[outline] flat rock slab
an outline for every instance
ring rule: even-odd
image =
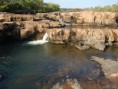
[[[114,61],[115,60],[110,59],[106,59],[93,56],[91,60],[93,60],[99,63],[100,64],[101,64],[102,69],[107,77],[111,77],[110,76],[114,77],[118,76],[118,59]]]

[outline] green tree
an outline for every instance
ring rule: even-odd
[[[43,12],[48,12],[59,11],[60,10],[60,6],[56,4],[50,3],[44,3],[43,8]]]
[[[13,12],[22,13],[26,12],[24,13],[31,13],[44,12],[48,12],[59,11],[60,10],[59,5],[51,3],[43,3],[43,0],[1,0],[0,3],[0,11]]]
[[[118,12],[118,4],[114,4],[110,6],[109,5],[102,7],[97,7],[91,9],[95,11],[106,12]]]

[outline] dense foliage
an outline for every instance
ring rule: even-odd
[[[112,4],[114,5],[101,7],[89,8],[95,11],[106,12],[118,12],[118,4]]]
[[[33,13],[44,12],[48,12],[59,11],[60,10],[59,5],[51,3],[43,3],[43,0],[1,0],[0,3],[0,11],[8,12],[23,13]]]

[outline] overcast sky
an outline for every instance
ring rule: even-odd
[[[44,0],[44,2],[50,2],[54,3],[59,4],[61,8],[85,8],[89,7],[102,6],[116,4],[118,4],[118,0]]]

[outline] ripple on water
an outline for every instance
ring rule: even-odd
[[[83,89],[109,89],[107,85],[111,86],[109,80],[105,79],[104,75],[99,64],[93,61],[91,61],[89,60],[91,56],[98,56],[107,57],[108,54],[110,58],[111,57],[114,58],[114,57],[118,57],[117,53],[118,51],[117,49],[111,49],[105,52],[103,52],[96,50],[93,49],[85,51],[79,51],[78,49],[68,46],[62,45],[58,45],[48,44],[36,46],[24,46],[21,44],[16,44],[18,43],[14,44],[8,45],[1,47],[2,51],[0,51],[1,58],[4,53],[4,56],[10,55],[10,57],[16,62],[10,63],[8,61],[9,66],[4,68],[4,71],[8,71],[10,72],[6,72],[8,76],[7,80],[5,84],[6,89],[48,89],[52,88],[56,83],[64,84],[65,88],[68,84],[66,83],[67,79],[72,79],[70,80],[76,79],[80,85]],[[3,66],[0,67],[0,68],[1,69]]]

